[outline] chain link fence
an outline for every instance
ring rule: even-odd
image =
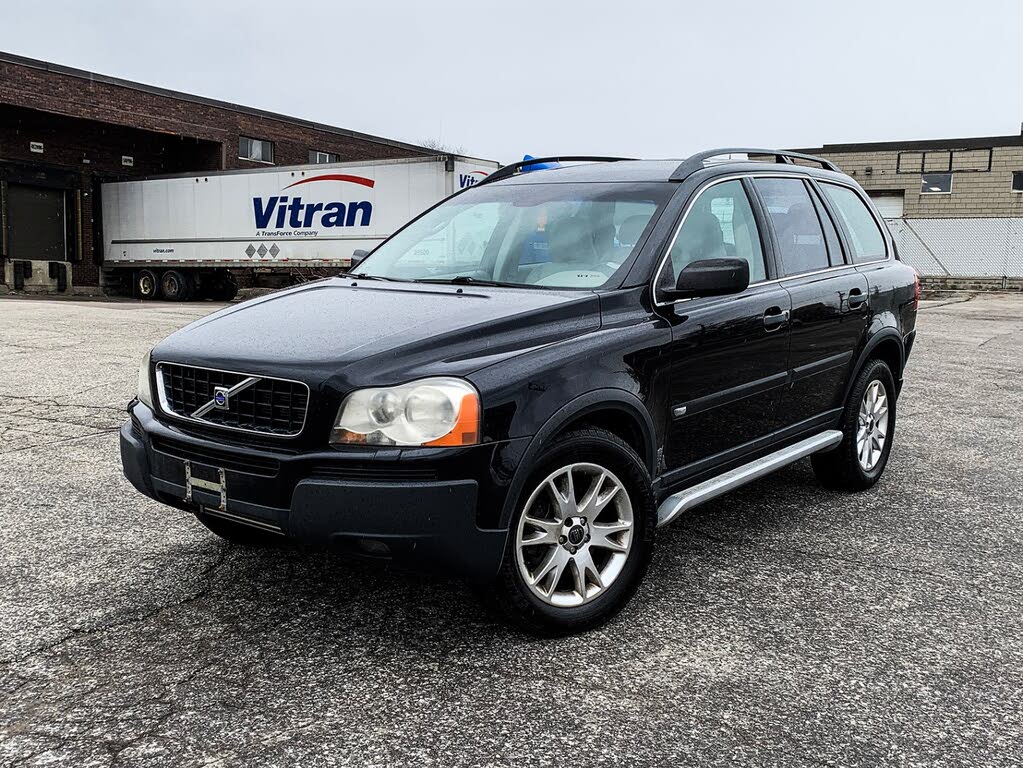
[[[964,218],[922,219],[893,218],[886,221],[897,246],[901,259],[918,270],[921,275],[929,277],[980,277],[1023,278],[1023,218]]]

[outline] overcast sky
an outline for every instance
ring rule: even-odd
[[[701,148],[734,144],[797,147],[842,142],[1018,134],[1023,116],[1020,40],[1023,23],[1022,0],[894,0],[710,2],[471,0],[425,2],[284,0],[231,3],[212,0],[27,2],[1,1],[0,50],[411,142],[433,138],[477,156],[508,162],[528,154],[592,153],[675,158]]]

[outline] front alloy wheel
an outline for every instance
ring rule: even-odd
[[[556,607],[577,607],[596,599],[615,582],[621,573],[632,547],[634,515],[629,496],[616,474],[595,463],[573,463],[555,470],[539,484],[528,499],[518,525],[515,547],[517,564],[522,578],[534,595],[544,602]]]
[[[653,491],[647,467],[632,447],[611,431],[590,427],[562,434],[548,443],[532,464],[517,494],[519,500],[510,522],[504,558],[492,594],[496,607],[509,619],[528,632],[541,635],[561,635],[593,629],[610,619],[629,601],[645,573],[652,554],[656,517]]]

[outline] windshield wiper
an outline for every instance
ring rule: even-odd
[[[406,282],[406,281],[393,278],[375,275],[371,275],[366,273],[356,273],[346,272],[343,276],[347,278],[351,278],[369,280],[375,280],[393,282]]]
[[[466,275],[461,275],[449,278],[417,278],[414,282],[463,285],[469,284],[485,286],[499,286],[503,284],[495,281],[479,279]]]

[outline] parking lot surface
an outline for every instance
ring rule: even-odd
[[[224,544],[187,515],[141,497],[121,476],[117,434],[143,352],[167,333],[215,306],[0,299],[0,765],[147,766],[430,765],[601,766],[677,765],[1008,766],[1023,764],[1023,296],[926,303],[899,408],[895,450],[883,482],[863,495],[838,495],[816,486],[807,460],[695,510],[688,518],[661,532],[653,565],[635,600],[610,626],[586,635],[553,641],[528,638],[495,621],[458,581],[363,567],[326,552],[255,550]]]

